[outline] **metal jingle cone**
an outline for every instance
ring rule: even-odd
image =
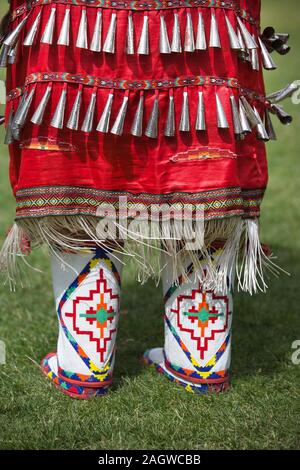
[[[115,51],[115,44],[116,28],[116,24],[117,16],[115,12],[113,12],[111,16],[110,24],[108,30],[105,41],[103,47],[103,51],[107,53],[114,53]]]
[[[97,96],[97,91],[95,88],[92,93],[89,105],[85,116],[82,124],[81,131],[83,132],[90,133],[93,129],[93,123],[94,119],[96,102]]]
[[[217,116],[217,125],[219,129],[227,129],[230,127],[229,126],[224,109],[220,99],[218,93],[215,94],[216,98],[216,102]]]
[[[101,50],[101,46],[102,26],[102,13],[101,9],[98,9],[97,13],[96,18],[92,40],[90,46],[90,50],[94,52],[100,52]]]
[[[156,93],[148,123],[146,128],[145,135],[150,138],[157,138],[158,134],[158,128],[159,108],[159,103],[158,94]]]
[[[135,53],[134,42],[134,27],[132,14],[133,13],[129,12],[127,22],[127,29],[126,48],[126,52],[128,55],[132,55]]]
[[[26,46],[32,46],[34,42],[38,29],[40,22],[41,16],[41,12],[39,12],[30,29],[23,42],[23,45]]]
[[[159,43],[160,53],[164,54],[168,54],[171,53],[171,49],[169,40],[168,35],[167,29],[165,21],[163,14],[160,14],[160,36]]]
[[[258,119],[259,123],[256,128],[257,133],[257,137],[259,140],[268,141],[270,140],[269,135],[268,135],[261,118],[256,108],[254,106],[254,112]]]
[[[56,7],[52,7],[51,10],[49,18],[46,25],[41,39],[41,43],[51,45],[53,42],[53,37],[55,24],[56,16]]]
[[[8,123],[4,140],[4,144],[7,145],[13,144],[14,140],[12,132],[12,125],[14,120],[14,116],[13,109],[11,109],[9,115]]]
[[[172,35],[171,51],[175,53],[181,53],[182,51],[181,34],[180,29],[179,16],[177,12],[174,12],[174,19]]]
[[[246,112],[242,103],[240,99],[239,101],[239,113],[240,121],[242,129],[243,134],[246,134],[251,133],[251,129],[247,116]]]
[[[246,48],[250,50],[253,49],[257,48],[258,46],[255,40],[250,33],[245,25],[242,21],[239,16],[237,16],[238,26],[239,24],[240,29]]]
[[[103,133],[108,133],[109,129],[110,120],[112,104],[113,102],[113,94],[111,91],[108,95],[107,101],[104,108],[96,130]]]
[[[262,55],[262,59],[264,68],[267,70],[275,70],[277,67],[273,59],[267,49],[263,41],[259,38],[258,39]]]
[[[235,98],[232,94],[230,97],[231,108],[232,112],[233,125],[234,129],[234,134],[237,136],[241,136],[243,133],[242,125],[240,120],[239,111],[236,102]]]
[[[298,83],[292,82],[282,89],[266,96],[267,99],[273,102],[278,103],[291,96],[299,89],[299,85],[296,84]]]
[[[78,90],[72,109],[66,126],[69,129],[74,130],[78,130],[79,125],[79,121],[80,111],[82,99],[82,88],[81,86]]]
[[[50,124],[53,127],[58,129],[62,129],[64,124],[64,120],[65,110],[67,95],[67,89],[65,86],[63,89],[56,109]]]
[[[47,105],[49,101],[51,95],[52,87],[51,85],[48,85],[44,94],[40,102],[31,119],[31,123],[38,125],[42,124],[43,119]]]
[[[272,104],[270,109],[271,111],[272,112],[277,115],[278,118],[282,124],[287,125],[291,123],[293,119],[292,116],[287,113],[280,105],[276,104]]]
[[[183,96],[182,107],[180,121],[179,127],[179,131],[185,132],[189,132],[190,130],[190,123],[189,108],[188,95],[188,91],[184,89]]]
[[[251,51],[250,49],[251,65],[253,70],[258,71],[260,70],[259,59],[258,54],[258,50],[256,49],[252,49]]]
[[[29,92],[25,91],[21,98],[18,106],[13,120],[11,126],[11,132],[14,140],[19,140],[20,138],[21,127],[17,124],[16,120],[18,120],[18,117],[22,111],[23,108],[28,97],[28,93]]]
[[[13,47],[17,42],[20,34],[25,25],[26,22],[29,16],[28,14],[18,25],[13,31],[9,33],[7,37],[4,39],[3,44],[5,46]]]
[[[88,49],[87,30],[87,13],[85,8],[83,8],[81,12],[81,16],[78,33],[77,37],[76,46],[78,48],[84,49]]]
[[[187,52],[194,52],[195,50],[194,32],[191,14],[190,12],[187,12],[186,19],[185,42],[184,40],[184,51]]]
[[[110,132],[115,135],[119,135],[119,136],[123,134],[124,125],[127,109],[129,99],[129,95],[126,91],[121,106]]]
[[[196,50],[206,50],[207,48],[207,43],[206,41],[205,28],[202,13],[200,12],[198,12],[198,23],[197,27],[196,44]]]
[[[148,27],[149,29],[148,22],[149,20],[148,15],[144,15],[143,19],[143,23],[142,30],[140,38],[137,52],[140,54],[148,55],[149,53],[149,34]]]
[[[252,129],[253,128],[255,127],[260,123],[254,110],[244,96],[241,96],[240,99],[243,105],[243,107],[246,113],[247,118],[249,121]]]
[[[214,48],[221,48],[220,36],[219,33],[218,26],[216,18],[214,11],[211,11],[211,19],[210,36],[209,47]]]
[[[8,59],[8,55],[10,48],[9,46],[3,45],[1,49],[0,58],[0,67],[3,68],[7,67]]]
[[[20,109],[18,108],[14,121],[14,125],[20,127],[18,128],[22,128],[25,124],[33,98],[35,92],[35,88],[32,88],[30,92],[29,92]]]
[[[205,111],[204,100],[204,96],[202,91],[199,91],[198,94],[198,101],[197,114],[195,126],[196,131],[205,131],[206,129]]]
[[[265,115],[265,128],[270,140],[275,141],[277,140],[277,137],[275,132],[270,114],[268,110],[266,108]]]
[[[164,135],[168,137],[171,137],[175,135],[175,109],[173,92],[172,88],[169,93],[169,102],[167,118],[165,126]]]
[[[66,8],[64,17],[61,29],[57,43],[59,45],[65,46],[69,46],[70,38],[70,8]]]
[[[143,123],[144,103],[144,95],[143,90],[140,94],[139,102],[136,111],[133,122],[131,128],[131,134],[137,137],[138,137],[142,136],[143,128]]]
[[[19,48],[19,42],[17,42],[15,46],[12,48],[10,50],[7,55],[7,60],[8,64],[15,64],[17,59],[17,56]]]
[[[238,36],[235,31],[233,27],[226,14],[225,15],[225,19],[227,27],[228,35],[230,43],[231,49],[236,50],[242,50],[243,48],[239,40]]]

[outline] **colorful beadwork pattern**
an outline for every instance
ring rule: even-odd
[[[18,87],[11,90],[7,95],[8,102],[21,96],[26,88],[30,85],[42,82],[53,82],[74,83],[98,88],[122,90],[130,90],[134,91],[145,90],[164,90],[172,88],[195,86],[226,86],[235,89],[239,89],[242,94],[247,96],[251,99],[265,103],[266,99],[263,95],[259,95],[253,90],[242,87],[236,78],[223,78],[211,76],[182,76],[171,79],[166,78],[143,80],[122,80],[124,79],[113,80],[106,78],[80,74],[74,74],[63,72],[42,72],[38,73],[33,73],[26,77],[24,87]]]
[[[97,208],[101,204],[113,205],[118,215],[119,201],[122,196],[127,198],[128,206],[134,209],[135,205],[144,204],[148,210],[152,205],[171,204],[176,203],[180,209],[182,204],[188,204],[195,209],[197,204],[204,204],[205,220],[222,218],[230,215],[255,217],[259,215],[261,201],[265,190],[242,190],[238,188],[229,188],[218,190],[206,191],[199,193],[174,193],[166,195],[142,194],[135,194],[123,192],[105,191],[79,187],[41,187],[37,188],[25,188],[17,191],[16,195],[17,203],[16,219],[31,217],[43,217],[49,215],[77,215],[82,214],[96,216]]]
[[[203,288],[201,283],[197,278],[193,263],[189,263],[186,269],[185,277],[181,276],[166,289],[165,300],[165,343],[163,368],[180,379],[197,383],[221,383],[228,380],[228,369],[230,358],[230,346],[232,314],[231,287],[228,293],[223,295]],[[218,258],[223,249],[217,247],[212,247],[210,256],[214,259]],[[204,270],[206,265],[206,260],[202,258]],[[188,275],[190,282],[185,281]]]
[[[86,279],[93,268],[103,261],[113,274],[120,287],[120,276],[114,264],[104,250],[97,247],[94,255],[69,287],[64,293],[58,305],[58,316],[61,327],[66,337],[75,351],[90,371],[91,375],[87,380],[78,374],[70,373],[61,369],[62,375],[65,380],[70,380],[74,382],[82,382],[100,385],[111,383],[110,371],[114,357],[115,349],[113,349],[109,358],[103,368],[99,368],[91,359],[83,349],[75,338],[74,333],[77,335],[87,335],[90,342],[96,343],[97,354],[99,354],[100,362],[104,362],[104,355],[107,351],[107,343],[112,340],[112,336],[116,331],[115,322],[111,321],[116,317],[116,308],[111,307],[114,303],[118,307],[119,300],[118,295],[113,293],[111,288],[107,285],[107,281],[104,276],[103,269],[100,268],[100,275],[95,288],[91,288],[88,296],[79,296],[76,292],[80,286]],[[100,300],[97,306],[97,310],[90,305],[95,303],[95,296],[99,296]],[[100,333],[99,338],[94,335],[95,326]],[[72,331],[68,324],[68,319],[71,319]],[[84,318],[84,323],[80,322],[80,318]],[[111,305],[108,305],[108,298]],[[87,328],[89,324],[92,328]],[[72,307],[71,311],[68,310]]]
[[[98,396],[102,396],[108,393],[108,387],[99,387],[95,388],[89,387],[79,386],[74,383],[71,383],[58,376],[53,370],[50,365],[51,359],[56,359],[56,353],[50,353],[41,361],[41,367],[43,374],[53,382],[57,389],[70,396],[73,398],[86,399],[92,398]]]
[[[227,0],[147,0],[143,1],[109,0],[33,0],[29,0],[12,12],[11,19],[14,20],[20,16],[38,6],[52,4],[63,4],[77,6],[82,6],[98,8],[106,8],[126,10],[154,10],[180,8],[196,8],[203,7],[229,9],[234,10],[245,20],[253,24],[258,25],[258,22],[252,17],[250,13],[243,9],[239,8],[238,2]]]

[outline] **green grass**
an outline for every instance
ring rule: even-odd
[[[7,365],[0,367],[0,449],[263,449],[297,449],[300,442],[299,417],[300,408],[299,391],[300,366],[292,365],[291,358],[293,340],[300,339],[299,292],[300,267],[299,204],[299,138],[300,108],[287,102],[286,108],[292,112],[296,120],[291,127],[276,126],[280,140],[269,145],[270,182],[263,208],[262,224],[263,240],[272,245],[282,264],[292,275],[271,280],[267,295],[252,296],[237,293],[235,300],[234,336],[232,366],[232,391],[220,396],[193,396],[169,382],[150,368],[143,367],[138,360],[146,348],[161,344],[163,337],[162,317],[163,307],[161,292],[151,282],[142,287],[135,283],[133,267],[126,269],[118,344],[115,386],[107,397],[87,402],[77,402],[61,395],[41,375],[38,362],[48,351],[56,349],[56,321],[47,253],[40,249],[31,256],[31,263],[42,267],[43,274],[28,273],[30,287],[12,294],[4,287],[0,286],[0,336],[7,344]],[[283,3],[278,0],[264,0],[264,25],[273,24],[280,30],[291,32],[293,51],[288,57],[276,57],[279,71],[266,73],[267,90],[273,91],[300,77],[299,34],[298,29],[299,1],[292,0]],[[14,203],[7,180],[8,168],[7,150],[2,146],[0,150],[0,229],[2,239],[14,213]]]

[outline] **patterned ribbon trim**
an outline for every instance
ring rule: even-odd
[[[90,371],[92,375],[91,381],[98,381],[102,383],[108,379],[108,374],[114,355],[114,350],[108,362],[104,368],[98,368],[82,349],[70,332],[67,327],[62,316],[62,309],[67,300],[71,297],[75,289],[77,289],[87,276],[95,265],[102,260],[109,261],[113,275],[114,275],[119,285],[120,285],[120,276],[114,264],[103,249],[97,247],[95,255],[87,264],[65,292],[64,293],[59,303],[58,310],[58,317],[63,330],[71,345]]]
[[[244,19],[252,24],[259,26],[259,22],[247,11],[239,8],[238,2],[233,0],[153,0],[137,1],[115,0],[33,0],[29,0],[14,10],[11,15],[12,21],[37,6],[51,4],[62,4],[79,6],[96,7],[126,10],[154,10],[180,8],[207,7],[227,9],[233,10]]]
[[[108,79],[89,75],[77,74],[73,74],[65,72],[39,72],[31,74],[26,77],[24,87],[18,87],[10,91],[7,96],[7,101],[17,98],[22,95],[24,88],[34,83],[47,82],[52,82],[75,83],[99,88],[136,91],[143,90],[166,90],[172,88],[191,86],[208,86],[212,85],[219,86],[224,86],[240,90],[242,94],[248,96],[252,99],[265,103],[266,99],[265,96],[259,94],[255,91],[241,86],[236,78],[223,78],[212,76],[180,76],[173,79],[164,78],[160,79],[131,80],[115,79]]]
[[[231,333],[229,332],[225,340],[222,344],[217,352],[208,361],[205,366],[201,366],[196,359],[190,352],[177,333],[175,328],[171,323],[167,316],[165,316],[165,320],[168,327],[173,335],[174,339],[175,339],[189,361],[196,370],[196,375],[202,379],[215,378],[220,378],[220,375],[214,373],[210,373],[211,369],[216,365],[217,361],[221,358],[225,351],[229,342]],[[187,375],[184,369],[181,370],[167,361],[167,364],[175,373],[178,372],[182,375]],[[193,378],[193,371],[191,375]]]

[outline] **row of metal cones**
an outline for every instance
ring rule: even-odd
[[[207,32],[201,11],[198,10],[197,30],[195,34],[191,13],[187,10],[184,28],[184,38],[182,39],[179,15],[175,10],[173,21],[171,38],[169,37],[164,15],[160,13],[159,51],[163,54],[187,52],[193,52],[197,50],[207,50],[207,48],[222,48],[222,41],[215,12],[212,7],[210,26]],[[224,17],[231,49],[236,50],[242,59],[251,63],[253,70],[259,70],[260,63],[257,50],[261,49],[263,65],[266,69],[274,69],[276,66],[264,42],[264,36],[255,38],[249,31],[240,17],[236,15],[236,25],[233,26],[224,11]],[[112,11],[109,27],[102,43],[102,9],[98,8],[91,41],[88,41],[88,24],[87,11],[84,6],[81,13],[81,17],[76,40],[76,47],[96,52],[114,53],[116,49],[117,33],[117,13]],[[44,29],[41,33],[40,43],[49,45],[54,44],[67,47],[70,43],[71,7],[66,7],[64,18],[57,38],[54,37],[56,18],[56,8],[54,5],[49,11],[49,16]],[[143,15],[143,24],[139,39],[136,45],[133,15],[129,10],[125,50],[127,54],[140,54],[145,55],[150,54],[149,23],[148,13]],[[20,36],[30,14],[29,13],[3,41],[3,45],[0,57],[0,66],[5,67],[8,63],[13,64],[16,60],[18,47],[21,41]],[[22,39],[23,46],[31,46],[35,44],[39,32],[42,12],[40,9],[28,32]],[[288,35],[280,35],[285,37],[284,41],[288,41]]]
[[[298,89],[298,85],[292,83],[282,90],[270,95],[263,120],[255,107],[250,105],[249,101],[244,96],[240,96],[238,102],[233,94],[229,94],[230,108],[224,106],[224,98],[221,99],[219,94],[215,92],[216,120],[216,126],[220,129],[229,129],[231,122],[236,139],[240,140],[255,129],[258,139],[265,141],[276,139],[270,113],[276,114],[283,124],[291,123],[292,118],[277,104]],[[84,86],[80,85],[69,117],[65,112],[67,100],[67,86],[65,82],[55,111],[48,124],[54,128],[61,129],[80,130],[87,133],[94,131],[122,135],[129,101],[129,90],[125,91],[123,100],[113,123],[111,123],[111,114],[114,97],[113,91],[108,92],[107,100],[98,123],[95,122],[95,115],[98,89],[94,88],[91,93],[90,102],[84,116],[80,117],[83,90]],[[159,91],[156,89],[151,111],[145,129],[143,128],[144,118],[144,91],[140,91],[139,100],[131,126],[130,133],[137,137],[145,135],[151,138],[157,138],[159,130]],[[182,132],[190,132],[193,126],[196,131],[206,131],[207,127],[206,116],[206,107],[203,90],[198,89],[198,102],[196,116],[192,123],[190,112],[188,87],[183,87],[182,102],[178,130]],[[15,140],[20,140],[21,132],[29,118],[36,87],[35,85],[30,91],[25,91],[21,98],[15,114],[11,109],[5,143],[10,144]],[[52,83],[49,83],[44,94],[37,107],[31,115],[30,122],[36,125],[44,124],[44,117],[52,94]],[[174,98],[174,90],[170,89],[167,115],[164,127],[164,135],[168,137],[174,136],[176,132],[176,116]],[[231,109],[231,116],[226,116],[225,109]],[[82,125],[78,124],[83,117]]]

